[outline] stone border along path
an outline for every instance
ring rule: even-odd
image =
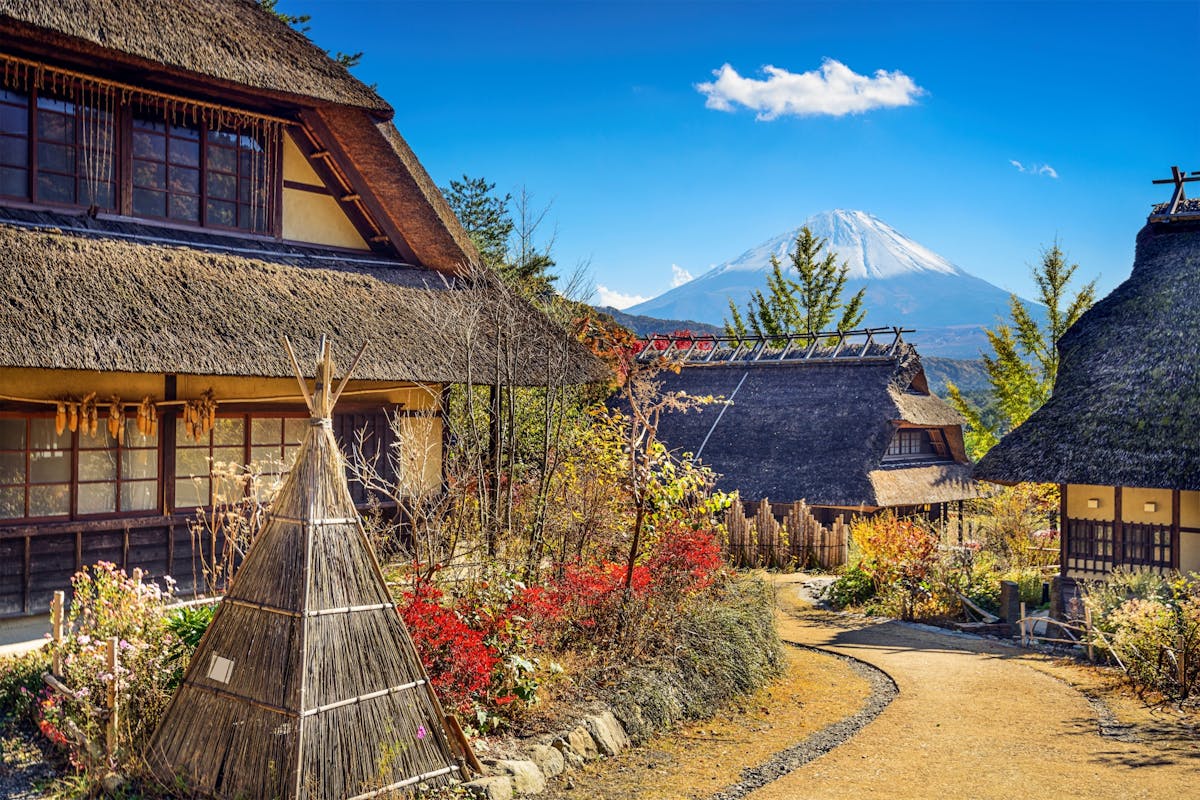
[[[854,736],[883,712],[898,694],[898,689],[894,681],[887,673],[858,658],[823,648],[787,641],[787,645],[824,654],[842,661],[854,672],[868,682],[872,691],[859,711],[810,735],[797,744],[778,753],[765,763],[744,769],[740,781],[712,795],[708,800],[738,800],[831,751]]]

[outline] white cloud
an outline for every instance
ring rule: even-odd
[[[671,288],[675,288],[684,284],[692,280],[693,276],[690,272],[676,264],[671,264],[672,273]]]
[[[1010,159],[1010,164],[1017,169],[1020,173],[1046,176],[1055,179],[1059,178],[1057,171],[1051,166],[1047,164],[1040,164],[1032,163],[1027,166],[1023,164],[1019,161]]]
[[[911,78],[899,71],[876,70],[873,77],[858,74],[840,62],[826,58],[819,69],[797,74],[767,64],[761,71],[768,77],[763,80],[741,76],[728,62],[713,72],[717,80],[696,85],[696,89],[706,96],[706,108],[724,111],[734,111],[737,105],[756,111],[757,120],[768,121],[784,115],[808,116],[813,115],[839,116],[864,112],[874,109],[913,105],[916,97],[926,93]]]
[[[596,284],[596,291],[598,302],[597,304],[601,306],[611,306],[618,309],[624,309],[643,302],[651,298],[633,294],[627,294],[612,290],[601,284]]]

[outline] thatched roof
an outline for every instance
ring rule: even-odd
[[[490,383],[495,378],[499,327],[509,332],[501,359],[500,381],[528,385],[545,383],[547,375],[584,383],[605,377],[600,363],[533,307],[496,285],[473,285],[396,262],[318,248],[301,247],[63,215],[0,209],[0,260],[5,274],[0,286],[0,328],[6,333],[0,348],[0,366],[177,374],[285,377],[292,371],[278,344],[280,334],[305,342],[330,333],[345,349],[373,341],[355,375],[370,380]]]
[[[114,52],[154,74],[165,66],[229,85],[366,109],[386,118],[391,116],[391,107],[372,89],[363,84],[300,33],[250,0],[12,0],[0,0],[0,25],[7,29],[41,29],[40,38],[54,44],[55,38],[70,38],[72,49],[82,44],[97,55]]]
[[[341,148],[355,168],[362,190],[378,198],[382,223],[404,241],[424,265],[444,272],[455,273],[465,263],[481,263],[480,255],[447,202],[393,123],[374,119],[362,110],[340,107],[326,107],[305,119],[325,131],[326,146]]]
[[[658,436],[672,450],[695,453],[704,445],[699,459],[719,473],[718,487],[727,491],[740,490],[743,499],[789,502],[803,499],[815,506],[875,507],[924,504],[973,497],[977,493],[961,453],[961,417],[942,401],[921,391],[926,384],[919,357],[911,346],[903,344],[892,357],[879,347],[864,358],[688,365],[677,376],[666,372],[661,378],[664,390],[732,398],[732,404],[716,403],[681,413],[664,414]],[[882,459],[896,430],[903,425],[952,428],[951,449],[960,454],[960,463],[885,463]]]
[[[290,473],[200,643],[151,743],[147,761],[169,785],[181,777],[190,792],[218,798],[361,799],[447,783],[463,773],[445,731],[441,710],[362,527],[348,487],[343,459],[331,428],[333,370],[328,370],[311,407],[314,416]]]
[[[1200,293],[1200,224],[1174,222],[1147,224],[1138,235],[1135,261],[1131,276],[1086,313],[1058,342],[1060,364],[1052,397],[1023,424],[1003,438],[975,468],[976,477],[1006,483],[1030,481],[1200,490]]]

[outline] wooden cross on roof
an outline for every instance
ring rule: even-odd
[[[1156,179],[1151,182],[1156,185],[1167,184],[1173,184],[1175,188],[1168,206],[1160,215],[1170,216],[1178,214],[1181,203],[1187,199],[1185,188],[1186,183],[1200,181],[1200,171],[1194,171],[1189,175],[1184,171],[1180,170],[1178,166],[1171,166],[1172,177],[1165,179]]]

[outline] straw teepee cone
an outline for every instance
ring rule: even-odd
[[[383,796],[424,785],[440,785],[462,776],[443,726],[444,718],[410,638],[394,606],[350,495],[342,456],[331,430],[331,411],[347,378],[333,391],[329,347],[323,340],[316,389],[311,395],[290,348],[284,340],[312,415],[311,424],[264,528],[249,551],[192,660],[184,680],[152,740],[149,759],[156,772],[167,782],[184,781],[189,789],[218,798],[326,800]]]

